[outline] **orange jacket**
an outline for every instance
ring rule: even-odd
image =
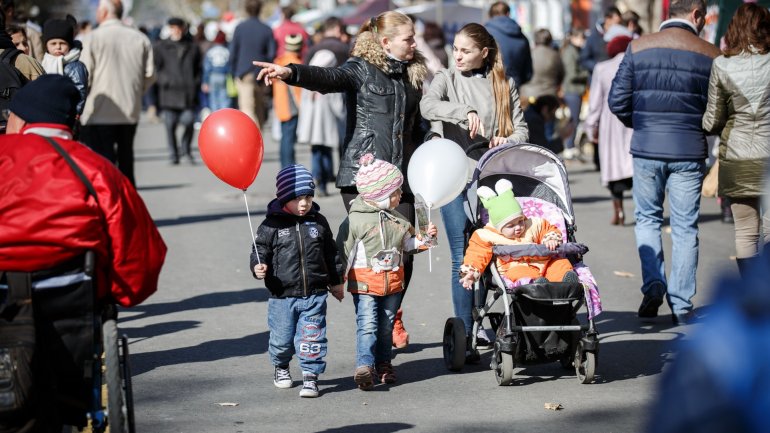
[[[513,239],[504,236],[490,224],[481,229],[476,230],[471,237],[463,262],[464,266],[473,268],[481,274],[489,264],[493,256],[492,247],[496,245],[503,245],[540,244],[549,239],[561,240],[562,236],[558,228],[552,225],[545,219],[534,217],[527,220],[525,233],[521,238]],[[538,269],[541,276],[551,257],[530,257],[506,258],[496,257],[496,263],[500,272],[507,275],[516,266],[530,266]]]
[[[291,105],[289,99],[290,91],[293,95],[295,104],[298,110],[300,104],[302,88],[293,86],[291,87],[281,80],[275,80],[273,83],[274,88],[273,90],[274,108],[277,118],[282,122],[288,121],[293,117],[291,111]],[[289,52],[285,52],[274,60],[274,63],[279,65],[284,66],[294,63],[298,64],[302,63],[301,59],[297,53]]]

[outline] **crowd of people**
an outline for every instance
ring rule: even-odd
[[[294,8],[282,8],[280,22],[272,29],[261,20],[262,0],[245,0],[246,17],[229,36],[219,28],[209,42],[201,30],[193,37],[185,19],[168,18],[165,38],[156,41],[123,22],[120,0],[99,0],[95,28],[87,32],[72,16],[47,20],[40,30],[14,22],[12,2],[2,1],[7,32],[0,35],[0,59],[8,57],[24,82],[10,101],[2,153],[16,153],[66,180],[66,201],[57,190],[44,195],[80,218],[67,219],[74,231],[89,229],[90,236],[58,238],[66,231],[35,231],[50,244],[45,252],[26,231],[0,233],[0,269],[39,271],[41,257],[67,257],[94,247],[111,297],[123,305],[134,305],[153,293],[166,249],[135,190],[133,143],[142,108],[159,111],[166,128],[170,164],[195,163],[192,137],[202,109],[239,108],[264,131],[272,118],[280,135],[280,170],[276,182],[276,195],[256,236],[250,268],[272,293],[267,312],[275,387],[292,387],[288,364],[295,353],[303,371],[302,397],[316,397],[326,351],[325,318],[327,292],[342,301],[344,283],[353,298],[357,323],[355,384],[362,390],[397,381],[391,352],[410,343],[403,324],[404,302],[411,278],[413,254],[427,249],[437,230],[430,224],[424,233],[414,228],[416,197],[403,174],[417,146],[430,139],[447,137],[466,151],[481,142],[482,148],[468,156],[473,165],[488,148],[514,143],[542,145],[568,160],[580,156],[576,137],[586,91],[590,94],[584,128],[597,146],[596,163],[613,202],[611,225],[625,225],[624,193],[632,190],[637,248],[642,267],[640,318],[655,318],[665,300],[677,325],[694,320],[700,200],[708,153],[707,134],[719,134],[719,196],[729,198],[734,217],[737,260],[742,273],[770,238],[770,217],[760,204],[770,144],[768,90],[770,86],[770,11],[754,4],[741,5],[727,31],[723,50],[699,37],[707,19],[704,0],[672,0],[660,30],[642,35],[638,14],[610,7],[593,30],[571,29],[558,49],[548,28],[535,30],[532,47],[504,1],[491,5],[487,24],[467,23],[453,36],[450,55],[436,26],[391,10],[365,21],[352,39],[339,18],[328,18],[313,38],[293,20]],[[553,250],[563,240],[546,221],[527,218],[504,184],[481,200],[493,218],[466,246],[466,218],[461,195],[440,209],[451,254],[452,298],[456,317],[462,318],[469,338],[488,339],[483,329],[471,337],[473,300],[468,288],[489,263],[490,238],[504,243],[541,242]],[[33,159],[29,149],[51,151],[42,136],[60,140],[96,188],[93,198],[82,193],[89,186],[56,163]],[[570,282],[578,278],[568,261],[512,264],[512,275]],[[349,214],[334,240],[333,231],[312,200],[315,195],[327,195],[333,181]],[[0,197],[0,224],[24,228],[7,209],[39,206],[38,189],[28,188]],[[671,270],[667,277],[661,234],[665,199],[669,201],[673,248]],[[312,168],[296,164],[296,144],[311,146]],[[26,175],[17,167],[0,177],[0,189]],[[557,111],[568,106],[564,122],[557,121]],[[467,362],[478,362],[478,353],[470,349]],[[75,138],[107,160],[85,151]],[[183,127],[180,147],[175,131]]]

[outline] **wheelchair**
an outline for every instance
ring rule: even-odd
[[[135,429],[131,377],[127,336],[119,336],[117,325],[117,306],[113,303],[97,298],[94,252],[88,252],[52,269],[30,272],[0,271],[0,388],[0,433],[20,431],[59,433],[70,427],[75,431],[134,433]],[[28,356],[11,356],[16,349],[6,349],[19,343],[26,348],[33,347]],[[27,317],[17,314],[25,305],[32,305]],[[28,372],[29,380],[18,379],[24,370]],[[23,341],[26,335],[30,341]]]

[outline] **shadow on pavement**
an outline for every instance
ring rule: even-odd
[[[163,335],[170,334],[181,331],[198,327],[201,323],[200,321],[176,321],[152,324],[136,328],[131,328],[121,327],[120,331],[125,333],[130,339],[145,339]]]
[[[121,315],[119,322],[121,325],[129,321],[143,318],[199,309],[210,308],[215,308],[239,304],[257,302],[264,302],[268,300],[269,294],[268,290],[252,288],[243,290],[226,292],[213,292],[188,298],[180,301],[139,305],[123,311],[141,313],[129,316]]]
[[[182,188],[188,187],[192,184],[186,183],[176,184],[154,185],[138,186],[136,189],[139,191],[149,191],[164,190]]]
[[[134,376],[165,366],[215,361],[236,357],[252,356],[265,352],[268,346],[269,331],[259,333],[238,338],[209,341],[194,346],[177,348],[159,351],[131,354],[131,368]]]
[[[240,218],[244,216],[243,210],[238,212],[232,212],[217,214],[182,216],[176,218],[162,219],[155,220],[156,227],[161,227],[206,222],[215,221],[230,218]],[[255,211],[251,213],[252,217],[259,215],[265,215],[265,211]]]
[[[412,429],[415,425],[403,423],[370,423],[368,424],[359,424],[333,428],[320,431],[316,433],[356,433],[360,432],[377,433],[389,433]]]
[[[413,353],[421,352],[423,350],[438,347],[440,347],[444,344],[440,342],[433,343],[410,343],[406,348],[402,349],[393,349],[393,358],[395,359],[398,354],[402,354]]]
[[[609,194],[606,196],[598,196],[594,195],[586,196],[573,196],[571,202],[572,200],[573,205],[579,203],[584,204],[607,201],[612,200]]]

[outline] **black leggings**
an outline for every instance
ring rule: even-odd
[[[403,193],[400,204],[395,209],[409,221],[413,226],[415,221],[415,217],[414,196],[410,193]],[[408,288],[411,278],[413,270],[413,263],[414,255],[408,254],[403,256],[404,278],[404,288],[399,305],[399,309]],[[340,192],[347,212],[349,212],[351,206],[351,202],[359,195],[355,187],[343,187]]]
[[[610,181],[607,186],[610,191],[612,198],[618,200],[622,200],[624,195],[624,191],[632,189],[632,178],[626,178],[615,181]]]

